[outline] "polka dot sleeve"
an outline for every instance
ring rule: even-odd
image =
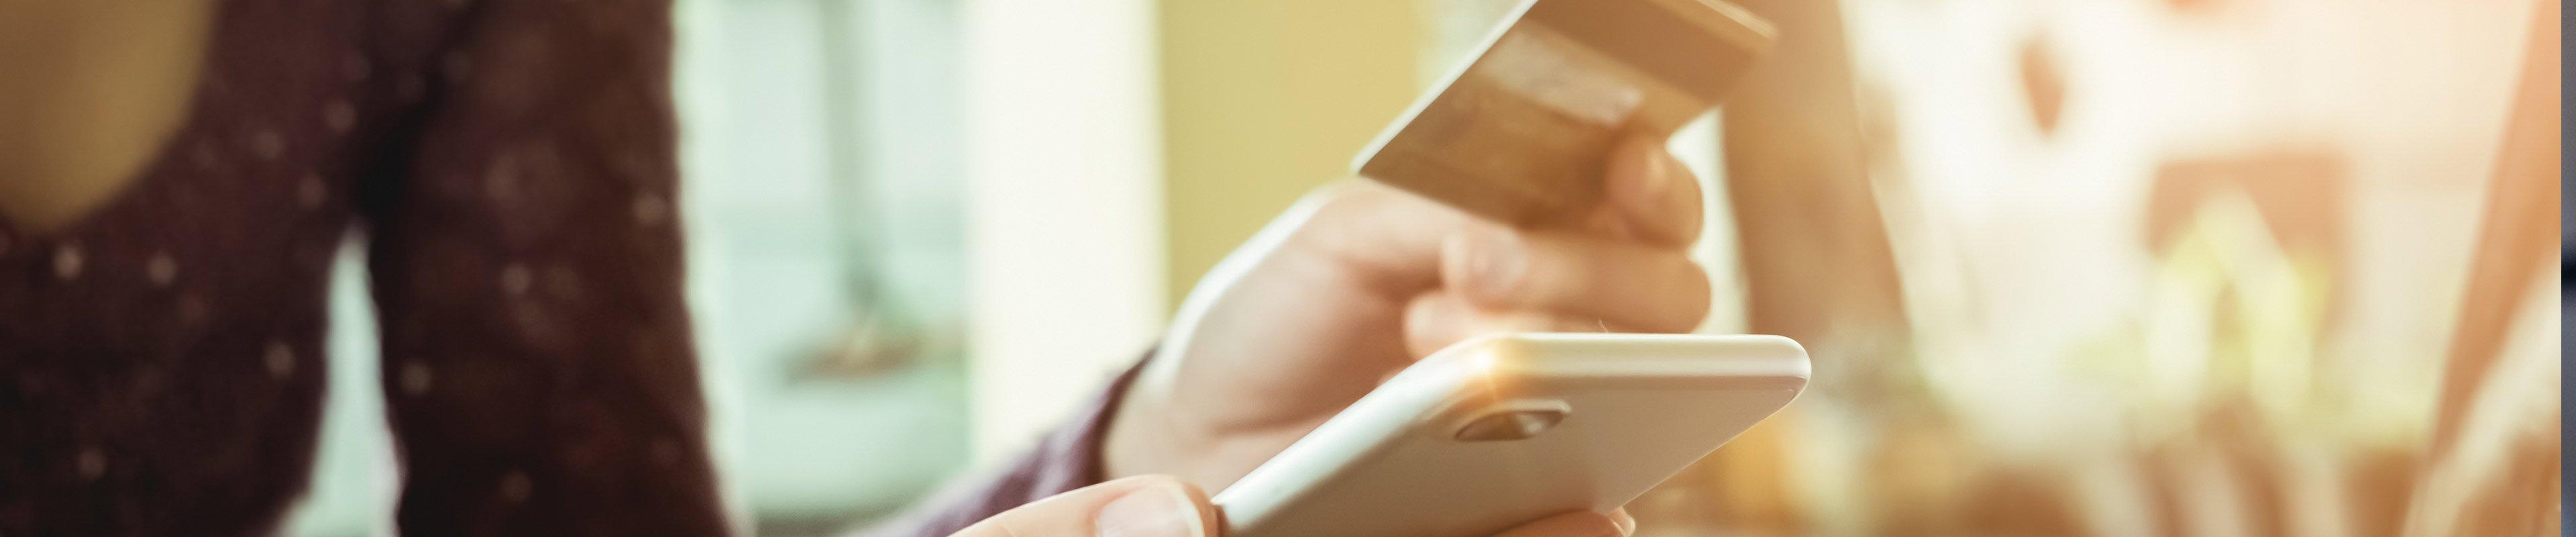
[[[389,95],[416,112],[414,126],[366,204],[372,224],[370,263],[384,344],[383,384],[404,471],[397,523],[404,535],[708,535],[725,533],[705,446],[705,417],[681,292],[682,260],[675,206],[675,134],[669,94],[669,11],[662,1],[448,0],[444,44],[417,55],[417,67],[390,84]]]

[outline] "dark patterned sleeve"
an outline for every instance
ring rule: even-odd
[[[727,533],[705,444],[706,419],[682,293],[682,255],[675,203],[675,122],[669,96],[670,11],[664,0],[441,0],[384,3],[388,32],[427,39],[413,54],[389,54],[387,98],[403,105],[402,126],[360,194],[371,224],[370,270],[383,342],[383,386],[403,470],[396,522],[402,535],[715,535]],[[422,31],[404,25],[418,20],[442,21]]]
[[[1035,448],[996,473],[962,479],[901,515],[858,534],[862,537],[935,537],[949,535],[979,521],[1020,505],[1104,481],[1101,444],[1125,388],[1137,374],[1141,365],[1119,376],[1101,395],[1075,413],[1064,426],[1042,438]]]

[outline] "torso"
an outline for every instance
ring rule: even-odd
[[[257,534],[275,522],[305,485],[321,409],[325,268],[354,219],[354,190],[372,118],[391,104],[374,89],[390,70],[360,51],[362,3],[321,0],[0,0],[0,380],[0,496],[0,534],[165,535]]]
[[[408,535],[696,535],[725,531],[703,443],[704,420],[682,295],[679,226],[669,209],[677,181],[669,103],[667,3],[535,0],[0,0],[0,115],[0,162],[0,535],[271,535],[307,482],[323,405],[327,270],[338,248],[364,223],[386,414],[405,469],[394,524]]]

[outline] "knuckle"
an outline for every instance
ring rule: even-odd
[[[1555,265],[1562,263],[1541,241],[1532,241],[1513,232],[1501,230],[1475,229],[1462,234],[1449,244],[1449,258],[1453,260],[1447,275],[1462,288],[1469,301],[1481,306],[1494,307],[1519,306],[1533,300],[1545,300],[1548,289],[1562,277],[1563,268]]]

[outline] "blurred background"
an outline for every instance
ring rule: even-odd
[[[1719,291],[1706,333],[1781,333],[1803,341],[1817,360],[1817,386],[1788,410],[1633,506],[1646,535],[2551,535],[2561,532],[2561,292],[2558,3],[2546,0],[1755,0],[1743,4],[1780,27],[1781,44],[1721,109],[1671,144],[1710,183],[1711,229],[1699,249]],[[1021,450],[1100,385],[1144,351],[1199,274],[1308,189],[1346,175],[1347,159],[1426,87],[1476,48],[1511,0],[681,0],[675,12],[693,298],[729,506],[764,535],[825,535],[894,511],[944,480]],[[317,481],[290,530],[297,535],[387,534],[394,469],[373,387],[376,363],[358,259],[342,259],[334,303],[334,388]]]

